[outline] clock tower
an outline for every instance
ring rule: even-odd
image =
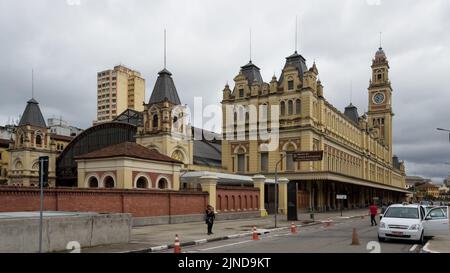
[[[380,47],[376,53],[371,65],[372,75],[368,89],[369,109],[368,114],[369,128],[377,128],[379,133],[378,136],[381,141],[387,146],[390,154],[388,158],[392,158],[392,119],[393,115],[392,108],[392,91],[391,84],[389,80],[389,64],[383,49]]]

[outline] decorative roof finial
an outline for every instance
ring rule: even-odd
[[[251,27],[249,30],[249,61],[251,64],[252,60],[252,36]]]
[[[382,32],[380,32],[379,35],[379,49],[382,49]]]
[[[34,71],[32,67],[32,80],[31,78],[32,82],[31,90],[32,92],[32,99],[34,99]]]
[[[166,69],[166,29],[164,29],[164,69]]]

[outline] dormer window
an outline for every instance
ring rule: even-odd
[[[36,145],[42,145],[42,139],[41,135],[36,135]]]
[[[244,97],[244,89],[240,88],[242,89],[239,89],[239,97],[242,97],[240,98]]]
[[[294,81],[292,80],[288,80],[288,90],[293,90],[294,88]]]

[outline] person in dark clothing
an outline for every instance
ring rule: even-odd
[[[374,225],[376,226],[377,224],[375,218],[378,212],[378,210],[377,206],[373,203],[372,204],[369,208],[369,212],[371,219],[371,223],[372,227]]]
[[[383,216],[385,212],[386,211],[388,206],[386,205],[388,204],[384,203],[382,205],[380,217],[380,222],[382,218],[382,214]]]
[[[212,206],[208,205],[206,210],[205,213],[205,222],[207,225],[207,234],[209,235],[213,234],[212,229],[214,222],[215,216],[214,209]]]

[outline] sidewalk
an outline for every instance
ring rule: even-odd
[[[421,251],[425,253],[450,253],[450,235],[446,235],[448,236],[437,236],[428,241],[422,249]]]
[[[115,244],[82,249],[82,253],[113,253],[136,252],[151,252],[173,247],[174,239],[177,233],[181,246],[200,244],[214,241],[246,236],[250,236],[255,225],[259,233],[267,233],[278,230],[291,228],[290,227],[292,221],[287,221],[286,215],[277,215],[277,229],[274,229],[274,215],[270,215],[266,217],[246,219],[215,221],[213,229],[214,234],[210,236],[206,235],[206,224],[199,222],[176,224],[156,225],[133,228],[131,234],[131,241],[127,244]],[[300,226],[309,225],[320,224],[326,219],[336,220],[354,217],[367,216],[368,210],[365,209],[361,210],[352,210],[343,212],[343,217],[340,216],[340,212],[322,213],[315,213],[314,218],[315,221],[311,221],[309,213],[302,213],[297,216],[299,220],[294,223]]]

